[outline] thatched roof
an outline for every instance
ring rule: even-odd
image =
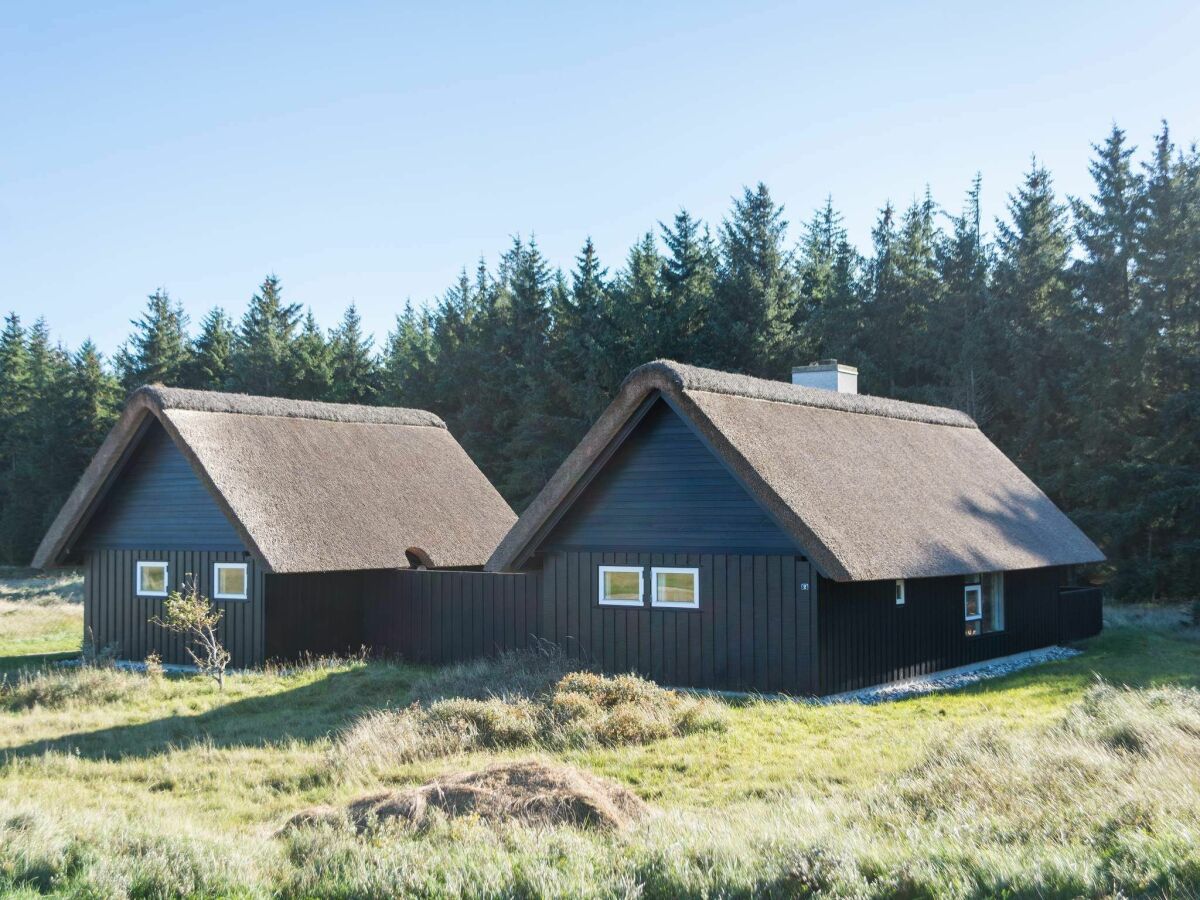
[[[159,421],[252,551],[270,571],[279,573],[405,567],[407,548],[420,548],[435,567],[480,566],[517,517],[435,415],[418,410],[309,402],[149,386],[133,392],[122,415],[75,488],[39,548],[33,564],[39,567],[64,563],[112,478],[117,477],[150,416]]]
[[[866,396],[841,394],[693,367],[661,360],[636,369],[626,378],[618,395],[518,521],[488,562],[489,571],[518,567],[536,547],[554,518],[572,499],[623,426],[650,396],[658,392],[693,428],[825,576],[841,581],[949,575],[1093,562],[1104,558],[1094,544],[962,412]]]

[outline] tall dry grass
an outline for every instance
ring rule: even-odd
[[[0,887],[75,896],[606,897],[738,896],[958,897],[1196,896],[1200,874],[1200,694],[1190,688],[1128,690],[1097,683],[1059,722],[1039,730],[1012,734],[986,726],[932,742],[918,762],[866,792],[788,793],[728,808],[661,812],[624,834],[486,824],[470,819],[442,820],[420,830],[398,826],[357,835],[349,828],[307,828],[277,839],[261,834],[196,833],[169,821],[115,821],[30,808],[0,812]]]
[[[713,700],[668,690],[635,675],[605,676],[577,669],[559,653],[507,653],[498,660],[469,663],[436,673],[414,686],[415,696],[424,698],[403,709],[375,711],[361,717],[338,735],[330,754],[331,768],[339,775],[369,782],[411,762],[475,751],[538,748],[546,750],[638,744],[726,727],[725,706]]]

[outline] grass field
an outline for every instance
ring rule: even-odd
[[[29,656],[56,654],[71,655],[79,652],[82,636],[82,579],[75,573],[47,576],[28,570],[0,567],[0,672],[26,664]]]
[[[876,896],[1196,896],[1200,878],[1200,634],[1177,609],[1110,610],[1106,632],[1081,655],[958,692],[875,706],[758,702],[729,704],[723,728],[636,745],[480,752],[367,769],[345,765],[340,734],[366,712],[405,707],[429,673],[405,665],[354,660],[231,676],[224,695],[204,680],[89,669],[18,675],[39,657],[79,648],[78,584],[22,580],[0,587],[0,663],[8,678],[0,703],[0,892],[18,896],[562,896],[793,895]],[[602,774],[629,786],[658,812],[626,833],[490,825],[475,819],[440,820],[425,828],[378,828],[361,835],[331,826],[280,834],[279,826],[300,807],[346,801],[373,789],[422,783],[432,776],[532,754]]]

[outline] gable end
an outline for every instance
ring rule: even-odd
[[[621,443],[540,543],[539,549],[592,549],[632,551],[795,553],[800,549],[663,397],[657,397]]]
[[[152,417],[133,450],[112,477],[111,483],[74,545],[79,549],[137,549],[243,551],[246,547],[234,527],[161,424]]]

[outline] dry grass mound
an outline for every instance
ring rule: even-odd
[[[448,774],[419,787],[401,791],[374,793],[354,801],[344,810],[324,806],[302,811],[291,818],[284,829],[349,821],[359,833],[398,820],[419,829],[442,817],[472,816],[488,822],[511,822],[540,826],[571,826],[621,831],[645,817],[650,807],[624,786],[572,767],[529,760],[496,764],[480,771]]]
[[[121,703],[146,688],[146,676],[102,665],[84,665],[75,667],[29,670],[23,670],[10,678],[8,674],[0,675],[0,708],[15,712],[37,708],[54,709]]]
[[[726,727],[726,709],[719,701],[666,689],[636,675],[604,676],[590,672],[571,671],[546,686],[541,662],[536,677],[529,677],[528,669],[510,659],[501,660],[491,682],[495,695],[480,700],[477,696],[451,697],[413,704],[405,709],[376,711],[361,717],[337,737],[330,762],[340,774],[372,779],[394,768],[417,761],[469,752],[537,747],[549,750],[642,744]],[[515,690],[500,676],[515,669],[521,673],[520,686],[537,685],[539,692],[531,697],[521,689]],[[461,682],[466,684],[486,682],[486,663],[478,663]],[[447,677],[437,675],[439,690],[416,686],[416,696],[442,696]]]

